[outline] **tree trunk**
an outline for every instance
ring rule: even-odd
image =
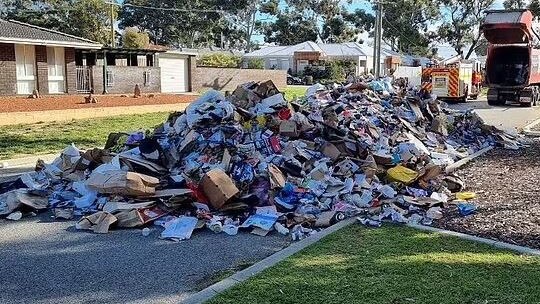
[[[476,47],[480,39],[480,35],[481,34],[477,35],[476,39],[474,39],[469,50],[468,51],[466,57],[465,55],[465,59],[469,59],[469,58],[472,54],[472,53]]]

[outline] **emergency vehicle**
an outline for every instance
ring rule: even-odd
[[[435,95],[440,99],[454,101],[466,102],[470,92],[472,97],[475,98],[478,94],[478,88],[472,85],[474,64],[466,61],[458,61],[453,63],[433,64],[427,65],[422,71],[422,89]]]

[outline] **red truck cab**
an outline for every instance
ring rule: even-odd
[[[485,20],[481,28],[485,37],[489,43],[486,64],[486,84],[488,88],[488,104],[493,105],[504,105],[507,101],[516,102],[523,106],[536,105],[540,100],[540,50],[533,48],[533,39],[536,35],[532,26],[534,15],[528,10],[494,10],[488,12]]]

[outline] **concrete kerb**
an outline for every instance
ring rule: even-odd
[[[211,299],[217,295],[238,284],[273,266],[287,258],[295,254],[329,235],[353,224],[357,219],[351,218],[330,227],[329,227],[318,233],[301,241],[294,243],[280,251],[245,269],[236,273],[229,277],[206,288],[194,294],[180,303],[186,304],[196,304],[203,303]],[[501,242],[476,237],[460,233],[419,225],[406,225],[410,227],[422,230],[431,231],[459,237],[463,239],[475,241],[492,245],[501,248],[509,249],[521,252],[528,250],[535,253],[535,250],[529,248],[517,246]],[[487,147],[454,164],[449,172],[452,172],[460,168],[472,160],[484,154],[493,149],[493,147]]]
[[[229,277],[194,294],[180,303],[190,304],[203,303],[237,284],[246,280],[272,266],[295,254],[320,240],[325,237],[345,227],[349,226],[355,222],[354,217],[327,228],[320,232],[305,239],[295,243],[251,266]]]
[[[540,250],[536,250],[531,248],[511,244],[494,240],[479,237],[457,232],[422,225],[412,224],[407,224],[408,227],[425,231],[437,233],[449,236],[457,237],[464,240],[487,244],[498,248],[510,250],[529,255],[540,256]]]
[[[527,136],[536,137],[540,137],[540,131],[536,131],[530,130],[533,128],[539,124],[540,124],[540,119],[538,119],[527,125],[523,128],[523,133]]]
[[[41,159],[47,162],[47,161],[51,161],[58,157],[59,153],[51,153],[53,154],[33,155],[26,157],[11,159],[0,160],[0,163],[3,163],[8,165],[4,168],[18,167],[25,166],[30,164],[35,165],[38,159]],[[0,168],[2,168],[2,165],[0,165]]]

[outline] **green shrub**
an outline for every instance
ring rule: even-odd
[[[325,62],[320,66],[308,66],[303,70],[303,75],[308,76],[312,76],[316,82],[344,82],[347,76],[351,73],[355,73],[356,66],[354,62],[350,60],[333,60]]]
[[[264,69],[265,65],[265,63],[264,59],[260,58],[254,58],[256,59],[252,59],[248,60],[248,63],[247,68],[250,69]]]
[[[198,66],[211,67],[234,68],[239,68],[241,61],[241,57],[229,54],[220,53],[211,54],[203,55],[198,61]]]

